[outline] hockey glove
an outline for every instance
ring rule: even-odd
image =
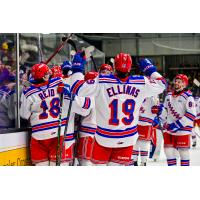
[[[72,63],[71,62],[66,60],[66,62],[65,60],[61,66],[62,70],[64,76],[68,76],[70,71],[72,70]]]
[[[61,66],[62,70],[71,70],[72,68],[72,63],[71,62],[66,60],[66,62],[65,60]]]
[[[167,130],[171,132],[175,132],[179,129],[183,127],[179,120],[178,120],[175,122],[167,125]]]
[[[58,87],[58,89],[57,90],[59,94],[69,95],[70,93],[70,85],[62,83],[63,84],[59,84]]]
[[[152,106],[151,111],[153,114],[157,114],[158,116],[161,115],[163,107],[164,107],[163,104],[159,104],[161,105],[156,106],[158,105]]]
[[[159,106],[155,105],[156,106],[152,106],[151,111],[153,114],[158,114],[159,110]]]
[[[156,66],[154,66],[152,62],[148,59],[146,58],[142,59],[140,59],[139,62],[139,67],[140,71],[144,72],[145,75],[150,77],[152,73],[156,72],[157,70],[156,71]]]
[[[79,52],[75,54],[72,62],[72,71],[73,73],[80,72],[84,72],[84,67],[86,63],[86,57],[84,51],[80,52]]]

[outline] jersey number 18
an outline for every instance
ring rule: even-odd
[[[56,97],[57,98],[53,98],[50,103],[50,109],[49,109],[45,100],[42,101],[40,106],[43,110],[43,112],[39,115],[39,119],[47,119],[48,117],[48,112],[46,111],[49,111],[49,113],[53,118],[57,118],[60,112],[60,99]]]

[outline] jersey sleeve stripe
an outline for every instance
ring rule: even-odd
[[[91,104],[91,102],[90,98],[86,97],[85,100],[84,104],[82,108],[85,109],[89,109]]]
[[[194,120],[196,116],[188,112],[186,112],[185,116],[192,121],[194,121]]]
[[[26,92],[28,93],[24,92],[25,97],[26,96],[27,97],[39,91],[36,87],[35,89],[33,89]]]
[[[143,117],[140,116],[139,119],[139,121],[146,122],[153,123],[153,120],[149,118]]]
[[[71,90],[71,92],[74,94],[78,94],[78,92],[81,87],[85,82],[84,80],[78,80],[72,85]]]

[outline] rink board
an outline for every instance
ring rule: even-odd
[[[0,166],[23,166],[30,165],[30,156],[28,144],[28,132],[14,132],[16,133],[12,133],[0,134]]]

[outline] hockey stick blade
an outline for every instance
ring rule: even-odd
[[[77,53],[77,48],[75,43],[72,39],[68,39],[67,43],[71,45],[74,49]],[[62,37],[62,41],[64,42],[65,41],[67,37]]]
[[[97,66],[92,55],[90,57],[92,61],[96,72],[98,72]]]
[[[200,82],[196,79],[194,79],[193,82],[196,86],[200,87]]]
[[[75,50],[71,50],[70,53],[70,55],[74,56],[76,53],[76,51]]]
[[[83,46],[82,51],[85,51],[86,59],[90,58],[92,52],[94,51],[95,47],[94,46],[90,46],[86,48],[84,47]]]
[[[113,65],[114,63],[114,58],[110,58],[110,61]]]

